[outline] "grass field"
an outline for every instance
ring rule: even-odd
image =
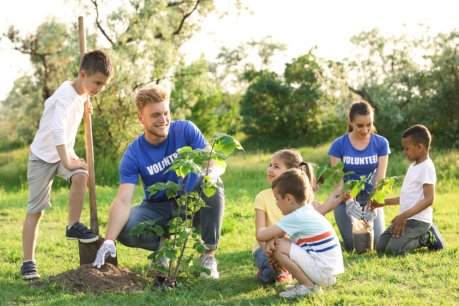
[[[324,289],[323,293],[302,299],[288,300],[278,297],[283,285],[262,286],[257,280],[251,250],[254,239],[254,218],[253,199],[258,192],[268,187],[264,174],[272,154],[251,152],[230,157],[229,167],[223,178],[225,183],[226,206],[221,239],[218,253],[220,280],[203,280],[192,277],[183,281],[181,287],[171,292],[160,293],[151,291],[149,286],[142,292],[131,294],[91,294],[74,294],[59,287],[41,288],[30,287],[20,278],[19,271],[22,261],[22,226],[28,194],[26,184],[27,148],[0,153],[0,304],[127,304],[131,305],[148,304],[168,305],[225,304],[245,305],[250,304],[382,304],[386,305],[399,304],[459,304],[459,246],[457,220],[459,213],[459,195],[457,191],[459,167],[459,155],[457,151],[433,151],[431,157],[435,163],[438,179],[434,209],[434,220],[438,226],[446,243],[446,250],[432,253],[425,248],[404,256],[377,255],[374,251],[368,254],[344,253],[345,273],[339,276],[336,285]],[[77,268],[79,260],[77,242],[65,240],[64,233],[67,217],[67,200],[68,186],[61,182],[53,187],[51,202],[53,206],[46,210],[40,226],[36,255],[39,271],[43,277],[55,275],[68,270]],[[147,251],[118,246],[119,264],[143,275],[147,275],[148,269]],[[101,233],[105,233],[109,206],[117,191],[116,184],[104,184],[97,187],[98,213]],[[328,163],[327,144],[319,148],[299,148],[305,160],[321,164]],[[388,176],[404,175],[409,163],[400,153],[393,153],[389,160]],[[104,177],[103,182],[116,182],[118,178],[106,177],[115,176],[117,165],[106,161],[103,171],[97,163],[95,172]],[[331,190],[331,186],[326,184],[317,192],[317,198],[323,201]],[[389,207],[385,209],[387,225],[398,212],[398,207]],[[144,194],[140,185],[136,190],[134,203],[140,202]],[[89,224],[89,210],[86,205],[81,221]],[[326,216],[337,230],[332,212]],[[394,189],[394,195],[399,192],[400,182]]]

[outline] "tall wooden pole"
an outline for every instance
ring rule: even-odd
[[[85,133],[86,155],[86,160],[88,167],[89,178],[88,181],[89,196],[90,212],[90,227],[93,232],[98,235],[99,233],[99,229],[97,211],[95,185],[94,158],[93,145],[93,140],[92,129],[91,116],[89,108],[90,103],[90,99],[88,96],[84,106],[84,121]],[[86,39],[84,23],[84,17],[79,15],[78,20],[79,31],[80,53],[80,61],[82,61],[83,57],[86,52]]]

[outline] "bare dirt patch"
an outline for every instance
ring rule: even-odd
[[[57,275],[31,282],[29,285],[36,286],[48,286],[50,283],[58,285],[73,292],[117,292],[130,293],[143,290],[148,280],[139,274],[132,271],[127,268],[121,268],[108,263],[107,263],[99,269],[94,268],[89,264],[82,265],[78,269],[66,271]]]

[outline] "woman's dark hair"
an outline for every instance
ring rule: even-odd
[[[351,133],[353,129],[350,123],[354,121],[355,117],[358,115],[365,116],[373,114],[373,118],[374,116],[374,111],[373,107],[366,101],[363,100],[352,103],[351,107],[349,111],[349,119],[347,131]],[[375,126],[373,125],[372,129],[372,133],[376,133],[377,132]]]

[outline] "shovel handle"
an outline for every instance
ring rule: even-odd
[[[91,116],[89,108],[90,103],[90,99],[88,96],[84,106],[84,119],[85,135],[86,155],[86,159],[88,167],[89,178],[88,179],[89,200],[90,210],[90,227],[95,234],[99,235],[99,229],[97,211],[95,185],[94,158],[92,129]],[[79,15],[78,20],[79,33],[80,53],[80,61],[82,61],[83,57],[86,52],[86,40],[84,22],[84,17]]]

